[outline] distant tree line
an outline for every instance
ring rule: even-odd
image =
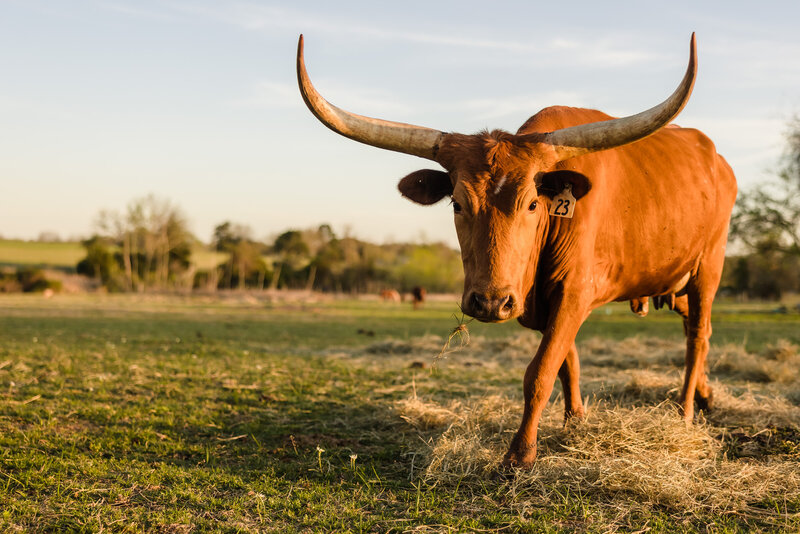
[[[786,149],[773,179],[750,189],[740,191],[731,223],[730,236],[735,248],[741,249],[740,254],[726,258],[726,267],[723,280],[723,287],[732,293],[753,298],[768,299],[780,299],[783,294],[789,292],[800,292],[800,117],[795,117],[789,124]]]
[[[463,281],[459,253],[443,244],[398,244],[378,245],[351,237],[337,237],[329,225],[325,224],[313,229],[299,230],[288,230],[280,234],[270,243],[257,242],[251,238],[249,229],[226,222],[216,227],[212,244],[215,250],[228,253],[228,260],[217,267],[215,271],[202,271],[197,273],[195,287],[239,288],[302,289],[328,292],[375,293],[388,286],[407,292],[416,285],[424,285],[432,291],[449,292],[457,290]]]
[[[62,289],[62,285],[61,281],[48,279],[44,271],[40,269],[31,267],[12,270],[0,270],[0,293],[35,292],[43,292],[47,290],[58,292]]]
[[[148,288],[191,287],[190,258],[194,239],[188,230],[185,218],[177,207],[166,201],[151,195],[131,202],[123,212],[103,211],[98,215],[97,225],[99,232],[82,243],[87,253],[86,257],[77,264],[77,272],[98,279],[109,291],[143,291]]]
[[[407,292],[419,284],[434,292],[454,292],[461,288],[463,277],[459,252],[443,244],[375,244],[349,236],[338,237],[327,223],[312,229],[286,230],[267,242],[256,240],[250,228],[227,221],[215,226],[210,244],[206,247],[190,234],[180,210],[168,202],[150,196],[132,201],[123,212],[101,212],[97,224],[98,232],[83,243],[87,255],[77,266],[78,272],[96,279],[109,291],[138,291],[174,289],[218,290],[223,289],[303,289],[327,292],[376,293],[388,287]],[[214,267],[198,269],[192,253],[205,251],[224,259]]]
[[[211,268],[198,269],[191,255],[204,247],[187,229],[186,221],[180,210],[169,202],[149,196],[132,201],[123,212],[102,212],[98,219],[98,233],[83,242],[87,254],[77,267],[79,273],[96,278],[110,291],[142,291],[150,289],[312,289],[325,292],[376,293],[387,287],[406,292],[418,285],[435,292],[455,292],[461,289],[463,277],[459,253],[443,244],[375,244],[348,236],[337,236],[328,224],[316,228],[288,230],[267,241],[256,240],[249,228],[226,221],[216,227],[206,250],[216,252],[223,261]],[[800,292],[800,117],[789,123],[786,150],[774,179],[750,189],[740,191],[731,222],[730,237],[735,255],[727,257],[721,288],[724,292],[750,298],[777,299],[787,292]]]

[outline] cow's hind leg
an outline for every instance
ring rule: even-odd
[[[580,367],[576,345],[573,343],[566,357],[559,370],[558,375],[562,385],[565,405],[565,423],[573,418],[581,418],[584,414],[584,407],[581,399],[579,383]]]
[[[712,401],[712,395],[705,369],[711,333],[711,309],[713,300],[718,287],[722,269],[723,257],[718,258],[708,258],[698,266],[687,284],[687,297],[680,297],[681,307],[676,306],[677,312],[684,316],[684,326],[687,344],[686,357],[686,371],[680,401],[686,421],[692,421],[694,413],[695,399],[699,409],[710,409]]]
[[[708,378],[703,365],[698,373],[695,388],[694,398],[695,404],[698,410],[707,411],[713,408],[713,391],[708,382]],[[690,333],[689,302],[688,295],[684,294],[675,299],[674,311],[680,315],[683,319],[683,327],[687,342],[687,371],[690,362],[689,353],[689,331]],[[681,403],[683,404],[683,397],[681,397]],[[686,384],[684,384],[684,389],[686,388]]]

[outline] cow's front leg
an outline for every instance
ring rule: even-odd
[[[544,408],[550,397],[558,373],[574,343],[574,339],[584,317],[583,313],[576,310],[571,313],[557,313],[555,319],[548,326],[536,354],[526,370],[523,385],[523,390],[525,403],[522,421],[520,427],[512,441],[500,468],[530,468],[537,454],[536,442],[538,425]]]

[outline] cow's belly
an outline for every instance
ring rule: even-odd
[[[598,306],[611,301],[623,301],[648,296],[663,295],[676,292],[684,288],[690,273],[696,266],[698,261],[707,245],[708,235],[689,231],[682,240],[670,235],[670,239],[655,237],[648,241],[648,246],[640,245],[618,248],[622,251],[612,256],[598,258],[593,269],[593,281],[594,305]]]
[[[686,288],[691,273],[687,270],[682,276],[678,277],[676,282],[674,276],[658,277],[647,281],[634,288],[625,288],[624,292],[612,300],[617,301],[626,301],[644,297],[651,297],[675,294],[681,294]],[[606,299],[605,302],[611,301],[612,299]]]

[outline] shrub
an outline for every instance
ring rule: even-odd
[[[31,292],[42,292],[49,289],[55,292],[60,292],[62,288],[62,283],[58,280],[48,280],[45,272],[40,269],[30,268],[25,268],[20,270],[4,272],[0,274],[0,293]]]

